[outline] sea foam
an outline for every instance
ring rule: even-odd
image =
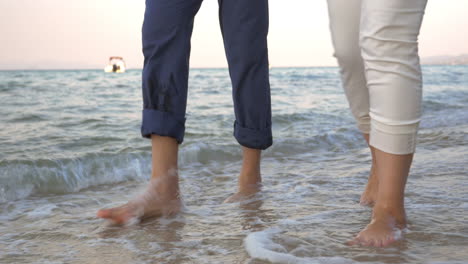
[[[271,228],[262,231],[250,233],[244,240],[244,246],[249,255],[253,258],[269,261],[273,263],[315,264],[346,264],[355,263],[354,261],[344,258],[336,256],[337,257],[299,257],[287,252],[286,248],[274,241],[274,237],[281,234],[282,230],[278,228]]]

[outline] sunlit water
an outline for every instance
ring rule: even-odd
[[[0,71],[0,263],[332,263],[467,263],[468,256],[468,67],[464,66],[424,67],[424,112],[415,159],[407,187],[407,212],[410,223],[405,239],[388,248],[374,249],[345,245],[369,222],[371,210],[357,204],[369,173],[370,156],[349,112],[340,84],[337,68],[276,68],[271,70],[274,145],[264,153],[263,168],[264,190],[247,204],[222,204],[223,200],[235,191],[237,174],[240,167],[240,149],[232,135],[233,115],[230,82],[227,69],[195,69],[191,71],[186,136],[180,152],[181,187],[186,208],[185,212],[172,219],[155,219],[125,228],[110,227],[94,216],[99,208],[122,204],[143,189],[150,175],[150,142],[139,135],[141,108],[140,71],[130,71],[124,74],[106,74],[100,71]]]

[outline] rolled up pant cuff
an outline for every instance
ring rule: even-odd
[[[250,148],[255,149],[259,149],[264,150],[271,146],[273,142],[272,135],[271,126],[266,128],[257,130],[258,129],[252,129],[240,126],[236,121],[234,124],[234,136],[240,145]]]
[[[371,130],[371,128],[370,123],[358,123],[358,128],[361,132],[361,133],[365,134],[369,134]]]
[[[370,145],[382,151],[392,154],[400,155],[411,154],[415,152],[417,136],[417,132],[419,123],[412,124],[398,125],[390,125],[384,124],[373,119],[371,122]]]
[[[175,138],[179,144],[183,142],[184,135],[185,129],[185,119],[181,119],[176,117],[170,113],[152,109],[144,109],[142,113],[143,116],[142,119],[141,133],[143,137],[149,138],[153,135],[165,136]]]

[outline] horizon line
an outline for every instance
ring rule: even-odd
[[[103,70],[103,68],[22,68],[2,69],[0,67],[0,71],[22,71],[20,70],[27,71],[42,71],[61,70],[65,71],[82,70]],[[328,68],[337,67],[339,66],[326,65],[322,66],[315,65],[311,65],[313,66],[271,66],[270,69],[273,68],[323,68],[330,67]],[[188,69],[227,69],[230,67],[226,66],[215,66],[211,67],[191,67]],[[125,70],[143,70],[143,68],[128,68]]]
[[[100,70],[104,70],[100,68],[45,68],[41,69],[29,68],[22,68],[2,69],[0,67],[0,71],[67,71],[82,70],[86,70],[93,71]],[[323,65],[325,66],[323,66],[313,65],[311,66],[271,66],[270,69],[279,68],[336,68],[340,66]],[[435,63],[437,64],[420,64],[423,66],[451,66],[468,65],[468,64],[439,64]],[[188,69],[230,69],[226,66],[224,67],[191,67]],[[127,71],[136,70],[143,70],[143,68],[127,68]]]

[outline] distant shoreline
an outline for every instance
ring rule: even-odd
[[[446,55],[425,57],[421,58],[421,64],[426,65],[468,65],[468,54],[460,54],[462,55],[450,56]]]

